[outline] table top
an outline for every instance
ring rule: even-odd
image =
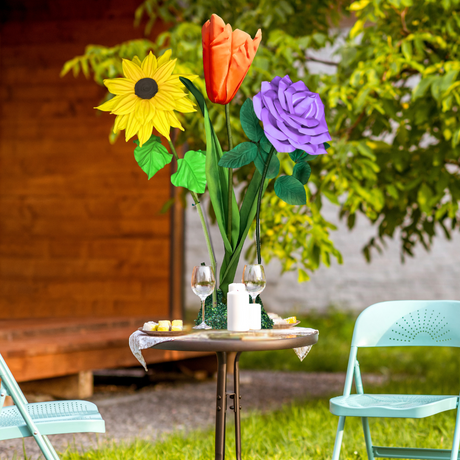
[[[162,342],[155,345],[155,348],[178,351],[229,352],[259,351],[298,348],[317,344],[319,332],[315,329],[308,333],[297,331],[295,327],[291,330],[284,330],[283,333],[266,331],[259,333],[252,332],[242,333],[233,333],[229,331],[217,331],[181,336],[174,340]]]

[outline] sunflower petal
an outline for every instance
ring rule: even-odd
[[[174,110],[175,106],[175,101],[168,96],[167,93],[162,93],[158,92],[151,100],[152,100],[154,104],[158,109],[165,110]]]
[[[124,78],[117,78],[113,79],[105,79],[104,84],[108,89],[109,92],[116,95],[123,95],[131,93],[134,93],[134,83],[132,80]]]
[[[174,70],[176,63],[177,59],[175,59],[170,61],[166,64],[158,68],[154,75],[153,79],[159,84],[167,80],[171,75]]]
[[[151,108],[150,100],[140,100],[136,109],[135,114],[138,120],[141,124],[151,121],[155,113]]]
[[[186,93],[182,90],[182,85],[167,83],[161,83],[157,86],[159,87],[159,92],[163,93],[164,92],[169,93],[167,94],[174,97],[174,98],[178,97],[182,97],[186,96]]]
[[[135,82],[143,78],[145,78],[145,75],[141,68],[135,63],[129,60],[125,59],[123,59],[122,66],[124,75],[129,79],[133,80]]]
[[[128,119],[127,124],[125,131],[125,140],[127,141],[135,135],[139,130],[141,126],[141,125],[137,119],[134,112],[131,112]]]
[[[170,111],[169,112],[165,112],[166,117],[168,122],[171,127],[178,128],[184,131],[184,129],[182,125],[178,119],[174,112]]]
[[[127,122],[129,117],[129,115],[118,115],[116,117],[114,125],[113,130],[114,133],[118,133],[120,131],[124,129],[126,129]]]
[[[103,111],[110,111],[110,112],[116,107],[118,102],[119,102],[120,98],[121,97],[117,96],[110,99],[99,106],[98,106],[94,108]]]
[[[150,113],[152,117],[152,120],[155,116],[157,111],[155,104],[153,103],[153,99],[148,100],[148,101],[150,105]]]
[[[195,112],[196,110],[192,101],[191,102],[188,98],[184,98],[175,101],[175,109],[179,112],[186,113]]]
[[[192,81],[199,77],[198,75],[178,74],[174,74],[176,75],[172,75],[167,79],[166,79],[165,83],[170,84],[180,84],[182,88],[184,86],[180,80],[180,77],[186,78]]]
[[[141,62],[141,61],[138,56],[134,56],[132,60],[132,62],[133,62],[139,66],[140,68],[142,63]]]
[[[158,58],[157,63],[158,61],[158,67],[162,66],[164,64],[169,60],[172,53],[172,50],[170,49],[168,50],[166,50],[164,54]]]
[[[170,130],[170,126],[167,121],[164,111],[160,110],[157,110],[156,116],[153,120],[154,126],[160,134],[161,134],[169,140],[170,140],[169,132]]]
[[[133,94],[121,96],[117,104],[113,109],[111,113],[115,113],[117,115],[123,115],[128,114],[134,111],[136,107],[136,103],[138,102],[139,98]]]
[[[154,56],[152,52],[150,52],[147,57],[143,60],[141,67],[145,74],[147,78],[152,78],[158,66],[156,57]]]
[[[145,123],[144,124],[140,129],[139,128],[138,135],[139,143],[142,148],[143,144],[149,140],[152,134],[153,128],[153,120],[150,121]]]

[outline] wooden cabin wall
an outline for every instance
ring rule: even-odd
[[[115,116],[94,110],[104,96],[106,90],[81,74],[75,79],[70,73],[61,79],[59,74],[65,61],[83,53],[87,44],[114,45],[130,39],[143,37],[143,28],[133,28],[134,12],[141,0],[6,0],[0,5],[0,107],[0,319],[130,316],[177,317],[181,311],[181,270],[182,212],[175,207],[175,223],[170,213],[160,215],[160,209],[171,196],[170,171],[166,168],[149,181],[134,159],[132,141],[126,143],[122,135],[113,146],[107,138]],[[173,255],[171,248],[174,241],[177,251]],[[153,29],[157,34],[164,26]]]

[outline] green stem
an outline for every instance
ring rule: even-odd
[[[233,191],[233,169],[228,167],[228,202],[227,225],[227,237],[230,243],[232,242],[231,236],[232,234],[232,209],[233,201],[232,203]],[[233,141],[231,129],[230,116],[230,108],[229,104],[225,104],[225,108],[226,122],[228,138],[229,151],[233,149]]]
[[[257,204],[256,219],[256,244],[258,264],[261,264],[260,231],[260,210],[263,192],[264,187],[264,183],[271,160],[271,159],[275,151],[275,149],[273,146],[270,151],[264,168],[260,185]]]
[[[216,268],[216,261],[210,238],[209,232],[207,227],[203,212],[200,202],[196,193],[190,190],[188,190],[194,200],[194,204],[198,212],[200,219],[205,238],[209,256],[215,277],[217,277]],[[176,160],[179,160],[179,157],[175,148],[172,142],[168,140],[170,148]],[[216,305],[216,288],[213,293],[213,305]]]

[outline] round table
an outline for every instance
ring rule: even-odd
[[[308,335],[297,334],[294,328],[286,336],[258,337],[253,333],[221,334],[212,339],[206,338],[201,339],[195,335],[189,338],[185,336],[177,340],[159,343],[153,348],[182,351],[198,351],[207,352],[212,351],[216,353],[218,367],[217,376],[215,443],[215,460],[224,460],[225,452],[225,435],[226,413],[227,408],[233,411],[235,416],[235,426],[236,456],[237,460],[241,460],[241,452],[240,401],[241,397],[239,383],[239,357],[243,351],[257,351],[278,350],[303,347],[316,344],[318,340],[318,330]],[[234,385],[233,392],[227,392],[227,360],[229,352],[236,352],[234,364]],[[231,400],[228,407],[227,398]]]

